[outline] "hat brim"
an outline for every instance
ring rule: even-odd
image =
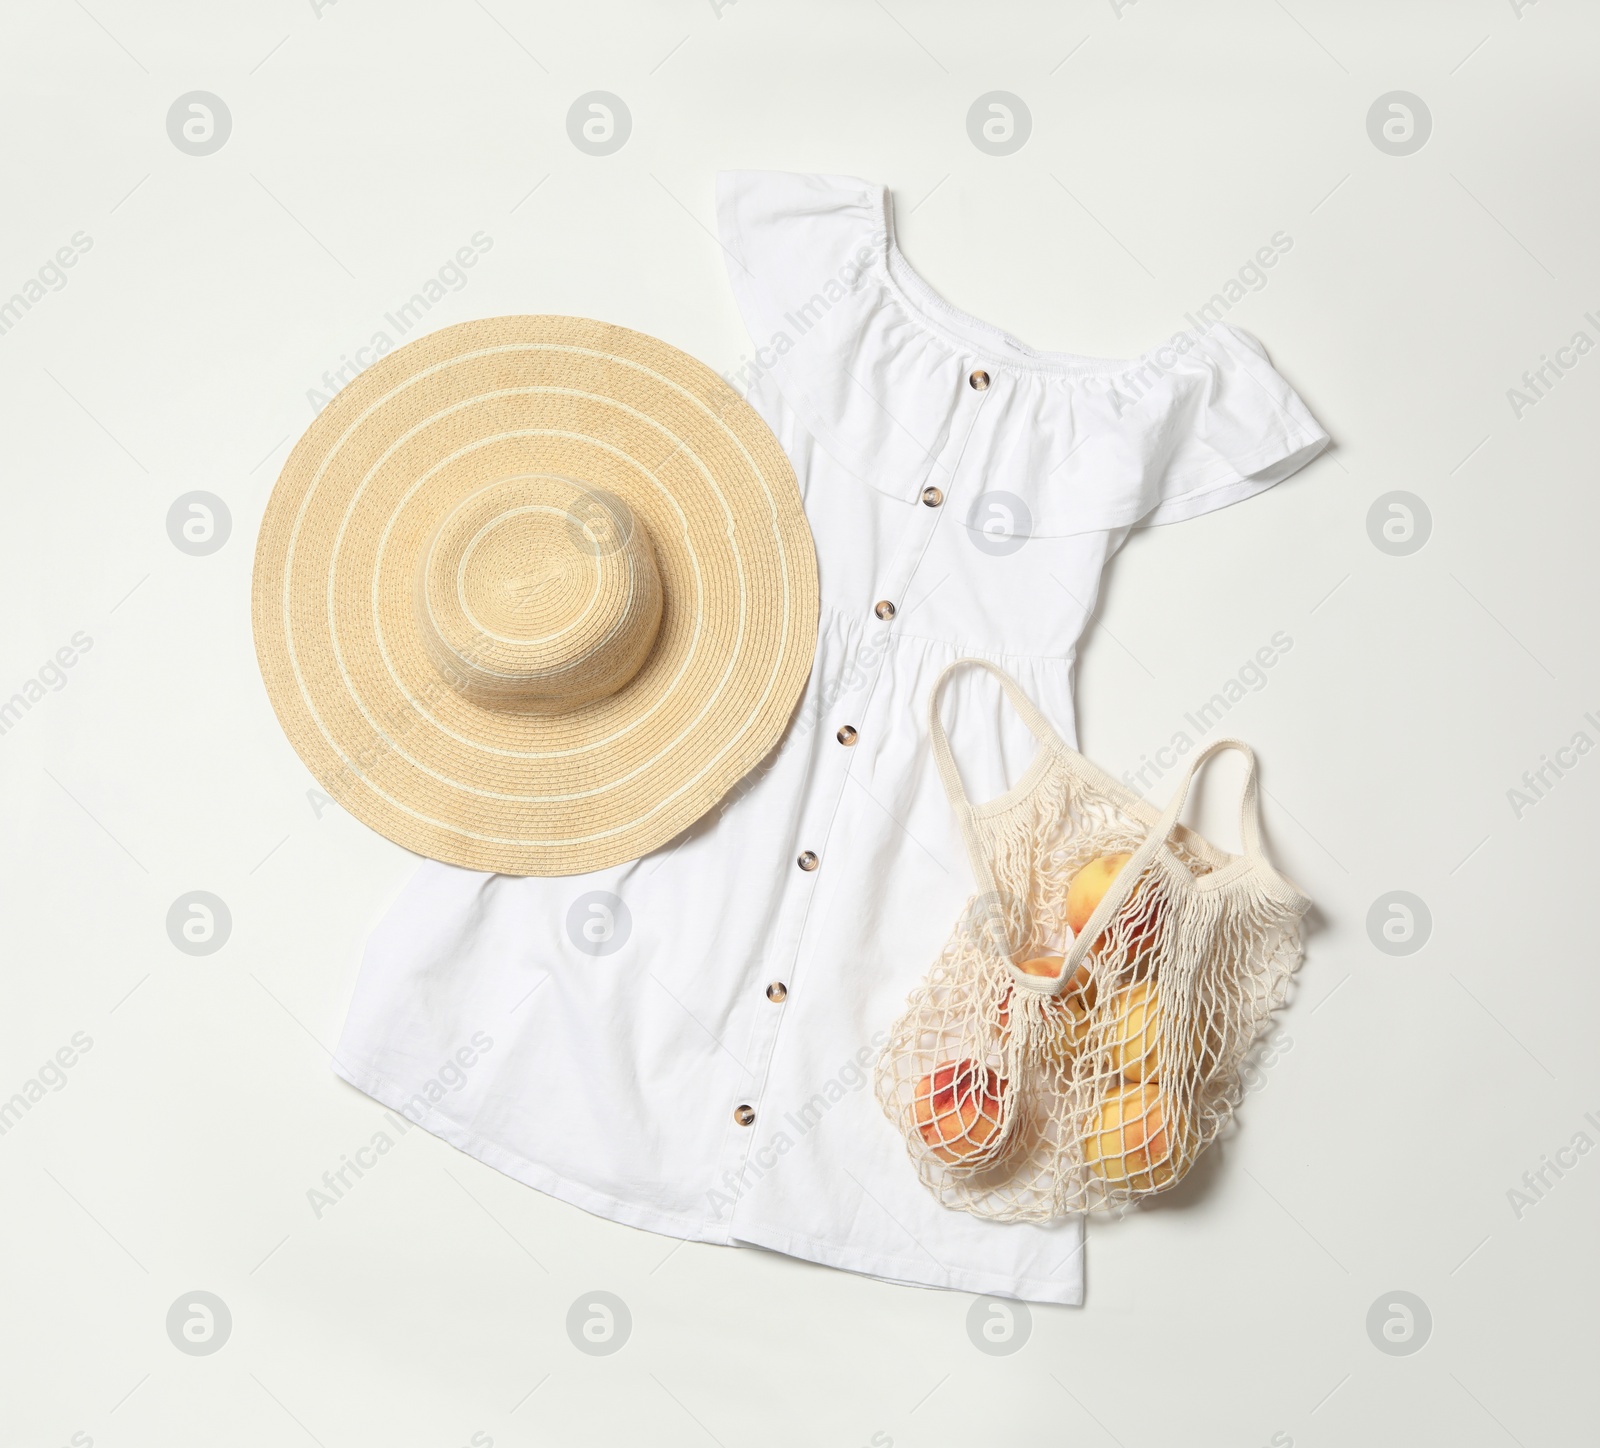
[[[587,319],[527,315],[461,323],[407,344],[362,372],[317,416],[288,459],[263,516],[255,560],[252,625],[265,686],[289,740],[324,790],[357,818],[413,852],[469,868],[524,876],[584,873],[643,856],[695,822],[779,742],[812,666],[818,617],[817,559],[791,465],[765,423],[721,378],[691,356],[647,335]],[[489,481],[529,473],[559,474],[618,496],[632,509],[653,542],[664,595],[660,633],[641,670],[615,694],[557,715],[475,702],[439,673],[419,628],[411,591],[418,552],[453,505]]]

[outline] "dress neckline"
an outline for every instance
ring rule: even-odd
[[[1114,376],[1140,367],[1150,355],[1149,351],[1131,359],[1106,358],[1060,351],[1044,351],[1031,347],[1003,329],[967,313],[947,301],[911,264],[901,249],[896,232],[893,197],[887,185],[880,187],[884,239],[882,256],[888,288],[911,318],[946,344],[998,367],[1065,376]]]

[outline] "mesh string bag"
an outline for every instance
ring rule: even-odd
[[[937,763],[979,882],[938,959],[894,1026],[877,1064],[874,1086],[885,1112],[902,1133],[921,1182],[945,1205],[990,1219],[1039,1221],[1086,1211],[1125,1209],[1179,1182],[1229,1119],[1242,1094],[1241,1065],[1285,994],[1301,956],[1299,923],[1310,903],[1261,853],[1255,755],[1238,739],[1216,740],[1194,755],[1165,811],[1158,811],[1064,743],[1010,675],[983,660],[962,660],[943,671],[930,698],[930,732]],[[1011,793],[976,807],[967,800],[938,710],[944,681],[966,663],[993,673],[1042,748],[1023,780]],[[1227,748],[1243,753],[1247,767],[1241,805],[1241,854],[1227,854],[1177,822],[1194,775],[1206,761]]]

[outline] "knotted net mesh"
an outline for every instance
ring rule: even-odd
[[[974,853],[981,853],[991,887],[970,899],[934,967],[892,1029],[875,1073],[878,1100],[901,1131],[921,1180],[945,1205],[993,1219],[1038,1221],[1085,1211],[1124,1208],[1178,1183],[1223,1128],[1242,1095],[1241,1064],[1284,996],[1301,954],[1298,923],[1309,903],[1258,856],[1231,856],[1179,825],[1148,857],[1124,901],[1063,982],[1073,936],[1069,918],[1071,884],[1086,869],[1112,881],[1152,831],[1134,796],[1062,746],[1035,788],[1000,811],[971,811]]]

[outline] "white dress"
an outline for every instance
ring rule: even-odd
[[[1037,352],[948,306],[913,273],[896,247],[886,188],[844,177],[734,172],[719,179],[719,223],[730,276],[755,349],[736,377],[791,456],[817,543],[823,600],[814,672],[784,742],[712,812],[670,846],[634,863],[580,878],[505,878],[427,862],[371,937],[336,1059],[339,1075],[458,1147],[528,1184],[620,1222],[694,1240],[751,1244],[896,1281],[1064,1304],[1082,1301],[1082,1224],[994,1224],[946,1209],[925,1191],[870,1086],[875,1054],[973,888],[969,867],[928,747],[927,692],[944,665],[964,655],[993,659],[1014,676],[1072,742],[1074,657],[1106,562],[1134,525],[1177,521],[1262,491],[1304,465],[1328,439],[1252,338],[1226,325],[1181,335],[1132,363]],[[965,672],[946,707],[972,797],[998,795],[1024,774],[1035,746],[986,674]]]

